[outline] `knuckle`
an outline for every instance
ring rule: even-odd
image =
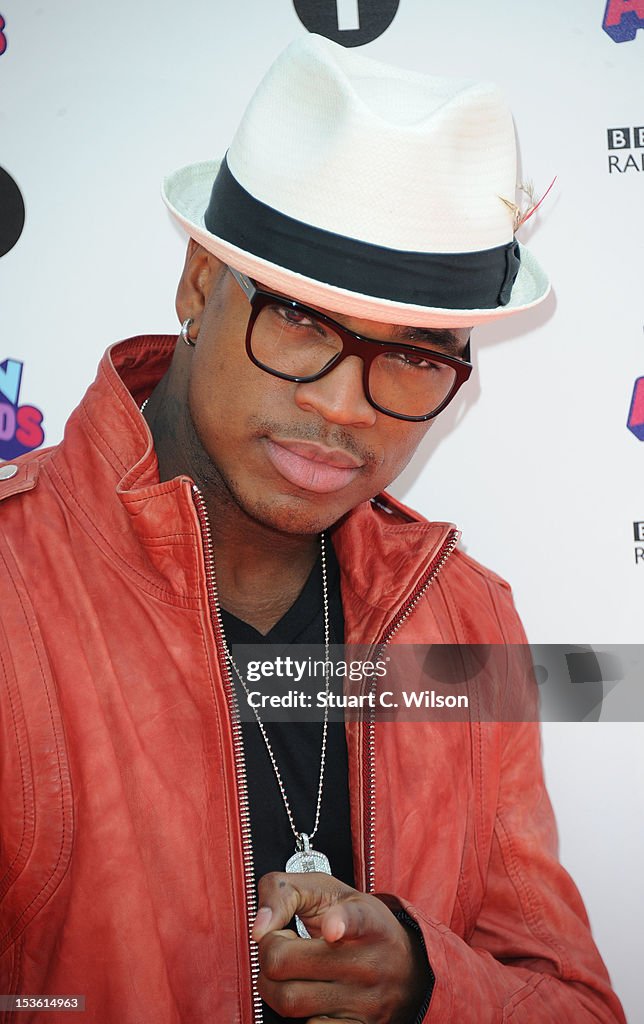
[[[272,941],[270,936],[259,943],[259,951],[260,971],[266,978],[277,981],[282,980],[284,976],[285,968],[284,958],[278,942]]]
[[[261,984],[258,986],[260,994],[265,1001],[275,1010],[280,1017],[296,1017],[300,1016],[298,1010],[300,1003],[296,987],[292,984],[284,983],[279,985],[274,985],[262,988]]]
[[[356,901],[354,905],[354,911],[358,930],[361,935],[367,930],[368,918],[366,911],[365,903],[362,901]]]
[[[356,898],[356,894],[359,899],[361,894],[357,894],[353,890],[349,888],[342,883],[337,883],[327,887],[327,899],[330,905],[341,905],[353,902]]]
[[[280,1015],[287,1017],[295,1017],[299,1016],[298,1011],[299,1002],[297,990],[293,985],[287,983],[280,985],[277,993],[278,1003],[277,1010]]]
[[[284,887],[284,876],[282,872],[270,872],[262,876],[263,877],[259,880],[258,889],[261,904],[261,898]]]
[[[362,975],[363,983],[370,991],[383,982],[386,977],[388,972],[383,970],[383,965],[379,956],[366,956],[362,963]]]

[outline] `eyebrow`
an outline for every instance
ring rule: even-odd
[[[392,339],[414,343],[428,344],[443,349],[446,353],[457,357],[461,356],[465,346],[455,334],[447,329],[434,329],[415,327],[396,326],[393,330]]]

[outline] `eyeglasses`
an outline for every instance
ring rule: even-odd
[[[296,301],[263,290],[247,277],[229,266],[231,273],[249,300],[251,308],[246,334],[246,352],[255,365],[276,377],[299,383],[313,382],[328,374],[348,356],[358,356],[363,362],[363,387],[368,402],[379,411],[394,418],[410,421],[425,421],[438,415],[448,404],[471,373],[469,341],[464,351],[465,358],[458,358],[426,347],[364,338],[327,316]]]

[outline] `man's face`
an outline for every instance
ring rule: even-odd
[[[416,423],[398,420],[377,411],[366,400],[362,380],[362,360],[351,355],[320,380],[299,384],[272,376],[252,363],[245,350],[245,337],[251,307],[242,289],[223,265],[217,264],[199,328],[196,347],[192,353],[188,395],[190,412],[198,438],[237,506],[252,518],[281,531],[300,534],[318,532],[334,523],[352,508],[387,487],[406,466],[432,421]],[[403,340],[397,327],[320,310],[353,331],[376,340]],[[466,346],[469,330],[452,331],[459,352]]]

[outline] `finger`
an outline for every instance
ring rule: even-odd
[[[312,921],[318,918],[333,904],[352,895],[359,895],[353,889],[331,876],[321,873],[288,873],[273,872],[261,877],[258,888],[259,908],[252,932],[253,939],[258,942],[270,931],[284,928],[295,914]]]
[[[300,981],[282,982],[274,982],[260,975],[258,982],[258,991],[261,997],[281,1018],[308,1018],[312,1015],[321,1016],[325,1013],[332,1016],[337,1005],[337,1014],[346,1014],[347,1003],[338,1004],[339,994],[335,991],[338,987],[332,983]]]
[[[370,949],[364,949],[362,944],[347,944],[331,945],[322,939],[302,940],[294,934],[278,931],[267,935],[258,945],[260,973],[271,981],[295,981],[328,982],[353,988],[357,986],[368,989],[382,981],[383,966],[377,953]],[[286,939],[288,933],[292,938]]]
[[[386,930],[387,923],[384,919],[382,903],[366,894],[356,894],[356,896],[345,899],[326,910],[321,918],[320,929],[322,937],[329,943],[377,937]]]
[[[306,1024],[329,1024],[329,1020],[336,1024],[363,1024],[365,1023],[357,1018],[349,1018],[343,1017],[341,1018],[325,1016],[316,1016],[308,1019]]]
[[[252,931],[252,938],[258,943],[262,937],[270,931],[272,916],[272,911],[270,907],[263,906],[258,909]]]
[[[321,982],[335,982],[343,976],[342,965],[338,965],[337,958],[329,955],[331,951],[327,943],[321,939],[302,939],[289,930],[271,932],[260,941],[258,950],[261,975],[271,981],[280,982],[300,981]]]
[[[382,981],[384,967],[378,951],[379,947],[372,947],[369,943],[357,942],[331,944],[322,938],[312,939],[301,939],[291,931],[278,931],[267,934],[258,945],[260,973],[271,981],[284,982],[295,981],[330,982],[355,988],[356,985],[368,989]]]
[[[330,944],[337,943],[347,935],[347,917],[346,908],[342,906],[332,908],[324,914],[321,923],[321,935]]]

